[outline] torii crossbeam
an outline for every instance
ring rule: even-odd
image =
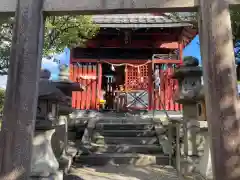
[[[67,13],[79,13],[83,14],[90,13],[117,13],[124,12],[122,13],[141,11],[150,12],[148,11],[175,12],[185,11],[183,12],[197,11],[198,6],[200,1],[196,0],[44,0],[43,9],[46,12],[51,15],[63,15]],[[15,12],[16,8],[17,0],[1,0],[0,13],[11,13]],[[230,5],[240,5],[240,0],[226,0],[224,1]]]
[[[235,59],[234,57],[229,6],[239,6],[240,0],[1,0],[0,7],[0,16],[13,14],[16,10],[16,22],[13,39],[7,88],[2,130],[0,140],[0,179],[19,180],[25,180],[29,178],[32,141],[34,131],[35,117],[36,112],[39,74],[41,59],[41,52],[43,41],[43,26],[44,28],[43,14],[52,15],[102,13],[116,13],[157,12],[199,11],[199,25],[201,48],[201,52],[203,64],[204,87],[206,96],[207,116],[212,147],[212,156],[214,180],[240,180],[240,145],[238,107],[236,85]]]

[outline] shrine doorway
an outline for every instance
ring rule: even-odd
[[[115,94],[116,90],[123,89],[125,82],[125,72],[124,74],[125,69],[125,65],[113,65],[109,63],[101,63],[102,65],[102,81],[101,90],[103,94],[102,97],[106,101],[104,109],[107,110],[113,110],[115,106]]]

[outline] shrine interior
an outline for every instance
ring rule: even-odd
[[[106,63],[102,63],[102,85],[101,89],[104,93],[102,98],[106,101],[104,109],[107,110],[113,110],[114,108],[114,100],[115,96],[114,92],[122,87],[124,87],[125,81],[125,65],[116,66]]]

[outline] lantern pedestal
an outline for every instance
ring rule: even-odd
[[[212,166],[211,155],[210,144],[210,140],[209,135],[207,127],[202,133],[203,137],[204,135],[205,142],[204,147],[204,151],[203,155],[200,159],[199,166],[197,168],[201,175],[207,178],[208,179],[213,179]]]
[[[46,128],[48,129],[37,129],[35,132],[35,136],[33,142],[33,147],[31,165],[31,179],[48,179],[61,180],[63,179],[63,175],[64,174],[59,171],[58,172],[59,166],[59,164],[53,152],[52,146],[51,145],[51,141],[52,137],[55,132],[55,129],[51,128]]]
[[[202,129],[201,125],[202,123],[199,119],[199,111],[198,107],[199,107],[198,103],[204,99],[204,95],[203,90],[201,79],[202,73],[202,69],[198,65],[197,61],[193,58],[189,58],[184,64],[184,66],[179,67],[174,73],[173,78],[177,79],[179,83],[179,88],[175,95],[175,101],[183,105],[183,122],[182,126],[183,132],[183,143],[181,149],[181,153],[182,157],[180,161],[181,171],[182,174],[191,174],[199,171],[198,167],[204,153],[205,153],[204,144],[205,144],[204,140],[206,139],[202,134]]]

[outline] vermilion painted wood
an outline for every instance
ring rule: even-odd
[[[184,46],[182,41],[180,41],[179,44],[179,56],[180,64],[184,63],[183,62],[183,48]]]
[[[77,100],[77,92],[75,91],[71,94],[73,94],[73,98],[72,99],[73,103],[73,107],[76,108],[77,104],[76,98]],[[77,81],[76,80],[76,74],[77,76],[76,69],[77,71],[76,66],[74,66],[72,67],[73,71],[73,81],[75,82],[79,82]]]
[[[81,80],[83,81],[83,83],[86,87],[86,89],[83,93],[81,104],[81,109],[85,109],[86,107],[86,94],[89,87],[85,85],[87,85],[87,80],[85,79]],[[82,77],[86,77],[88,75],[87,72],[86,65],[83,65],[82,69],[83,71],[82,75],[84,76]]]
[[[72,63],[81,63],[79,62],[84,63],[106,63],[106,62],[114,64],[120,64],[124,63],[135,64],[143,64],[147,62],[148,61],[150,60],[145,60],[129,59],[104,59],[100,60],[96,58],[97,59],[86,59],[72,58]],[[154,63],[165,64],[177,64],[181,63],[181,60],[163,59],[156,59],[158,60],[153,60]]]
[[[96,98],[97,102],[96,101],[97,107],[98,110],[100,106],[99,107],[100,103],[99,105],[99,99],[101,90],[102,82],[102,64],[100,63],[98,63],[97,67],[98,65],[98,71],[97,72],[98,76],[96,77],[98,77],[97,81],[98,79],[97,86],[97,94]]]
[[[92,84],[93,80],[89,79],[86,80],[87,85],[86,100],[86,109],[90,109],[91,97],[90,99],[91,93]],[[91,67],[91,65],[87,65],[86,67],[87,73],[89,76],[92,76]]]
[[[70,80],[74,82],[75,82],[74,75],[74,71],[73,66],[74,65],[70,64]],[[72,107],[75,107],[75,98],[76,100],[75,96],[75,92],[72,92]]]
[[[160,86],[160,90],[155,92],[154,95],[155,99],[154,100],[154,105],[153,109],[162,110],[164,109],[169,110],[173,110],[177,111],[182,109],[178,103],[175,103],[174,98],[173,100],[173,95],[175,91],[177,86],[178,86],[177,81],[173,80],[171,77],[171,76],[173,72],[173,68],[171,67],[169,67],[165,70],[160,70],[160,77],[161,81]],[[165,106],[163,107],[162,108],[162,103]]]
[[[89,109],[89,98],[90,84],[90,80],[88,79],[85,80],[86,85],[86,89],[85,102],[85,109]],[[86,75],[90,76],[91,75],[88,70],[89,65],[85,65],[85,71]]]
[[[96,101],[97,103],[96,99],[97,87],[97,79],[93,81],[92,85],[91,100],[91,104],[90,109],[95,109],[97,108]],[[93,67],[92,65],[92,75],[95,76],[97,75],[97,68],[95,64]]]
[[[101,64],[106,62],[116,64],[126,63],[133,64],[137,65],[146,63],[149,60],[123,59],[104,59],[104,61],[97,59],[79,59],[71,58],[71,62],[74,63],[78,62],[85,63],[98,63],[98,77],[97,82],[91,83],[91,88],[87,87],[86,92],[80,93],[83,95],[75,97],[80,109],[93,109],[91,108],[97,109],[99,108],[98,99],[100,95],[102,80],[102,69]],[[181,106],[173,101],[172,96],[175,90],[177,85],[175,81],[170,79],[170,74],[174,71],[168,68],[164,71],[160,71],[161,83],[160,94],[156,92],[156,93],[152,96],[156,98],[152,99],[151,93],[155,93],[153,91],[152,73],[149,65],[147,65],[147,70],[148,70],[147,74],[148,84],[147,90],[149,94],[149,105],[148,109],[154,109],[163,110],[162,103],[165,105],[165,109],[170,110],[180,110]],[[173,60],[159,59],[153,60],[153,63],[158,64],[181,64],[183,60],[182,57],[182,42],[178,42],[179,54],[179,60]],[[125,69],[125,83],[130,78],[132,78],[128,76],[130,75],[129,68]],[[84,71],[82,75],[86,74],[92,75],[91,72],[87,74],[87,69],[81,67],[81,71]],[[131,86],[127,83],[125,85],[128,90]],[[86,84],[88,80],[82,80],[81,83]],[[95,97],[93,98],[95,89],[96,90]],[[92,94],[92,97],[87,96],[88,94]],[[95,99],[95,108],[94,105],[94,99]],[[135,78],[138,79],[137,75]],[[95,86],[97,88],[92,88]],[[153,108],[152,106],[153,103]]]
[[[98,97],[97,93],[97,79],[89,78],[85,78],[88,77],[96,77],[97,75],[96,65],[84,65],[78,64],[80,65],[70,65],[70,70],[71,68],[70,74],[71,80],[75,82],[78,82],[86,87],[86,90],[82,92],[81,91],[75,92],[73,92],[72,97],[72,107],[78,109],[95,109],[97,108],[96,99]],[[81,77],[83,78],[78,78]]]
[[[99,47],[104,48],[140,48],[138,49],[145,48],[159,48],[174,49],[178,49],[179,47],[177,40],[176,42],[169,41],[171,42],[165,42],[158,40],[160,41],[154,41],[150,39],[151,40],[134,40],[130,43],[132,44],[127,44],[123,45],[122,40],[105,40],[101,42],[98,40],[89,40],[86,45],[87,48],[95,48]]]
[[[84,85],[81,78],[79,78],[82,74],[82,67],[76,66],[76,73],[75,71],[76,75],[75,75],[77,80],[79,83]],[[81,109],[81,102],[78,100],[81,99],[82,95],[84,92],[79,92],[79,90],[76,94],[76,107],[77,109]]]
[[[161,69],[160,72],[160,83],[161,81],[160,88],[161,86],[160,90],[161,88],[160,94],[156,96],[156,100],[158,104],[158,106],[155,106],[159,108],[157,109],[163,109],[162,104],[165,104],[165,98],[166,94],[165,89],[165,79],[164,70]],[[159,99],[160,97],[160,101]]]
[[[85,76],[87,75],[92,76],[97,75],[97,70],[95,65],[88,66],[86,65],[82,65],[78,67],[71,65],[72,72],[71,76],[73,81],[78,79],[78,82],[86,86],[86,91],[82,92],[74,92],[72,97],[73,107],[79,109],[99,109],[99,100],[101,88],[102,80],[102,67],[100,62],[98,65],[98,72],[99,74],[97,80],[84,80],[78,77],[82,75]],[[148,70],[147,74],[148,84],[147,90],[149,94],[149,105],[148,109],[150,110],[152,109],[163,110],[162,103],[165,105],[165,110],[181,110],[181,106],[179,104],[175,103],[172,96],[177,86],[177,81],[170,79],[173,72],[173,68],[169,67],[165,70],[160,70],[160,79],[161,77],[160,91],[153,93],[153,82],[150,74],[152,75],[150,62],[147,66]],[[126,74],[125,78],[129,80],[129,75],[133,76],[134,73],[130,73],[131,68],[127,68],[125,72]],[[126,83],[126,87],[130,89],[131,85]],[[151,98],[151,94],[155,94],[153,95],[154,99]],[[138,79],[139,77],[135,76],[134,78]]]
[[[153,75],[152,64],[153,63],[149,63],[148,66],[148,98],[149,96],[148,105],[148,110],[153,110],[153,93],[154,95],[153,91],[153,87],[154,85],[152,75]]]

